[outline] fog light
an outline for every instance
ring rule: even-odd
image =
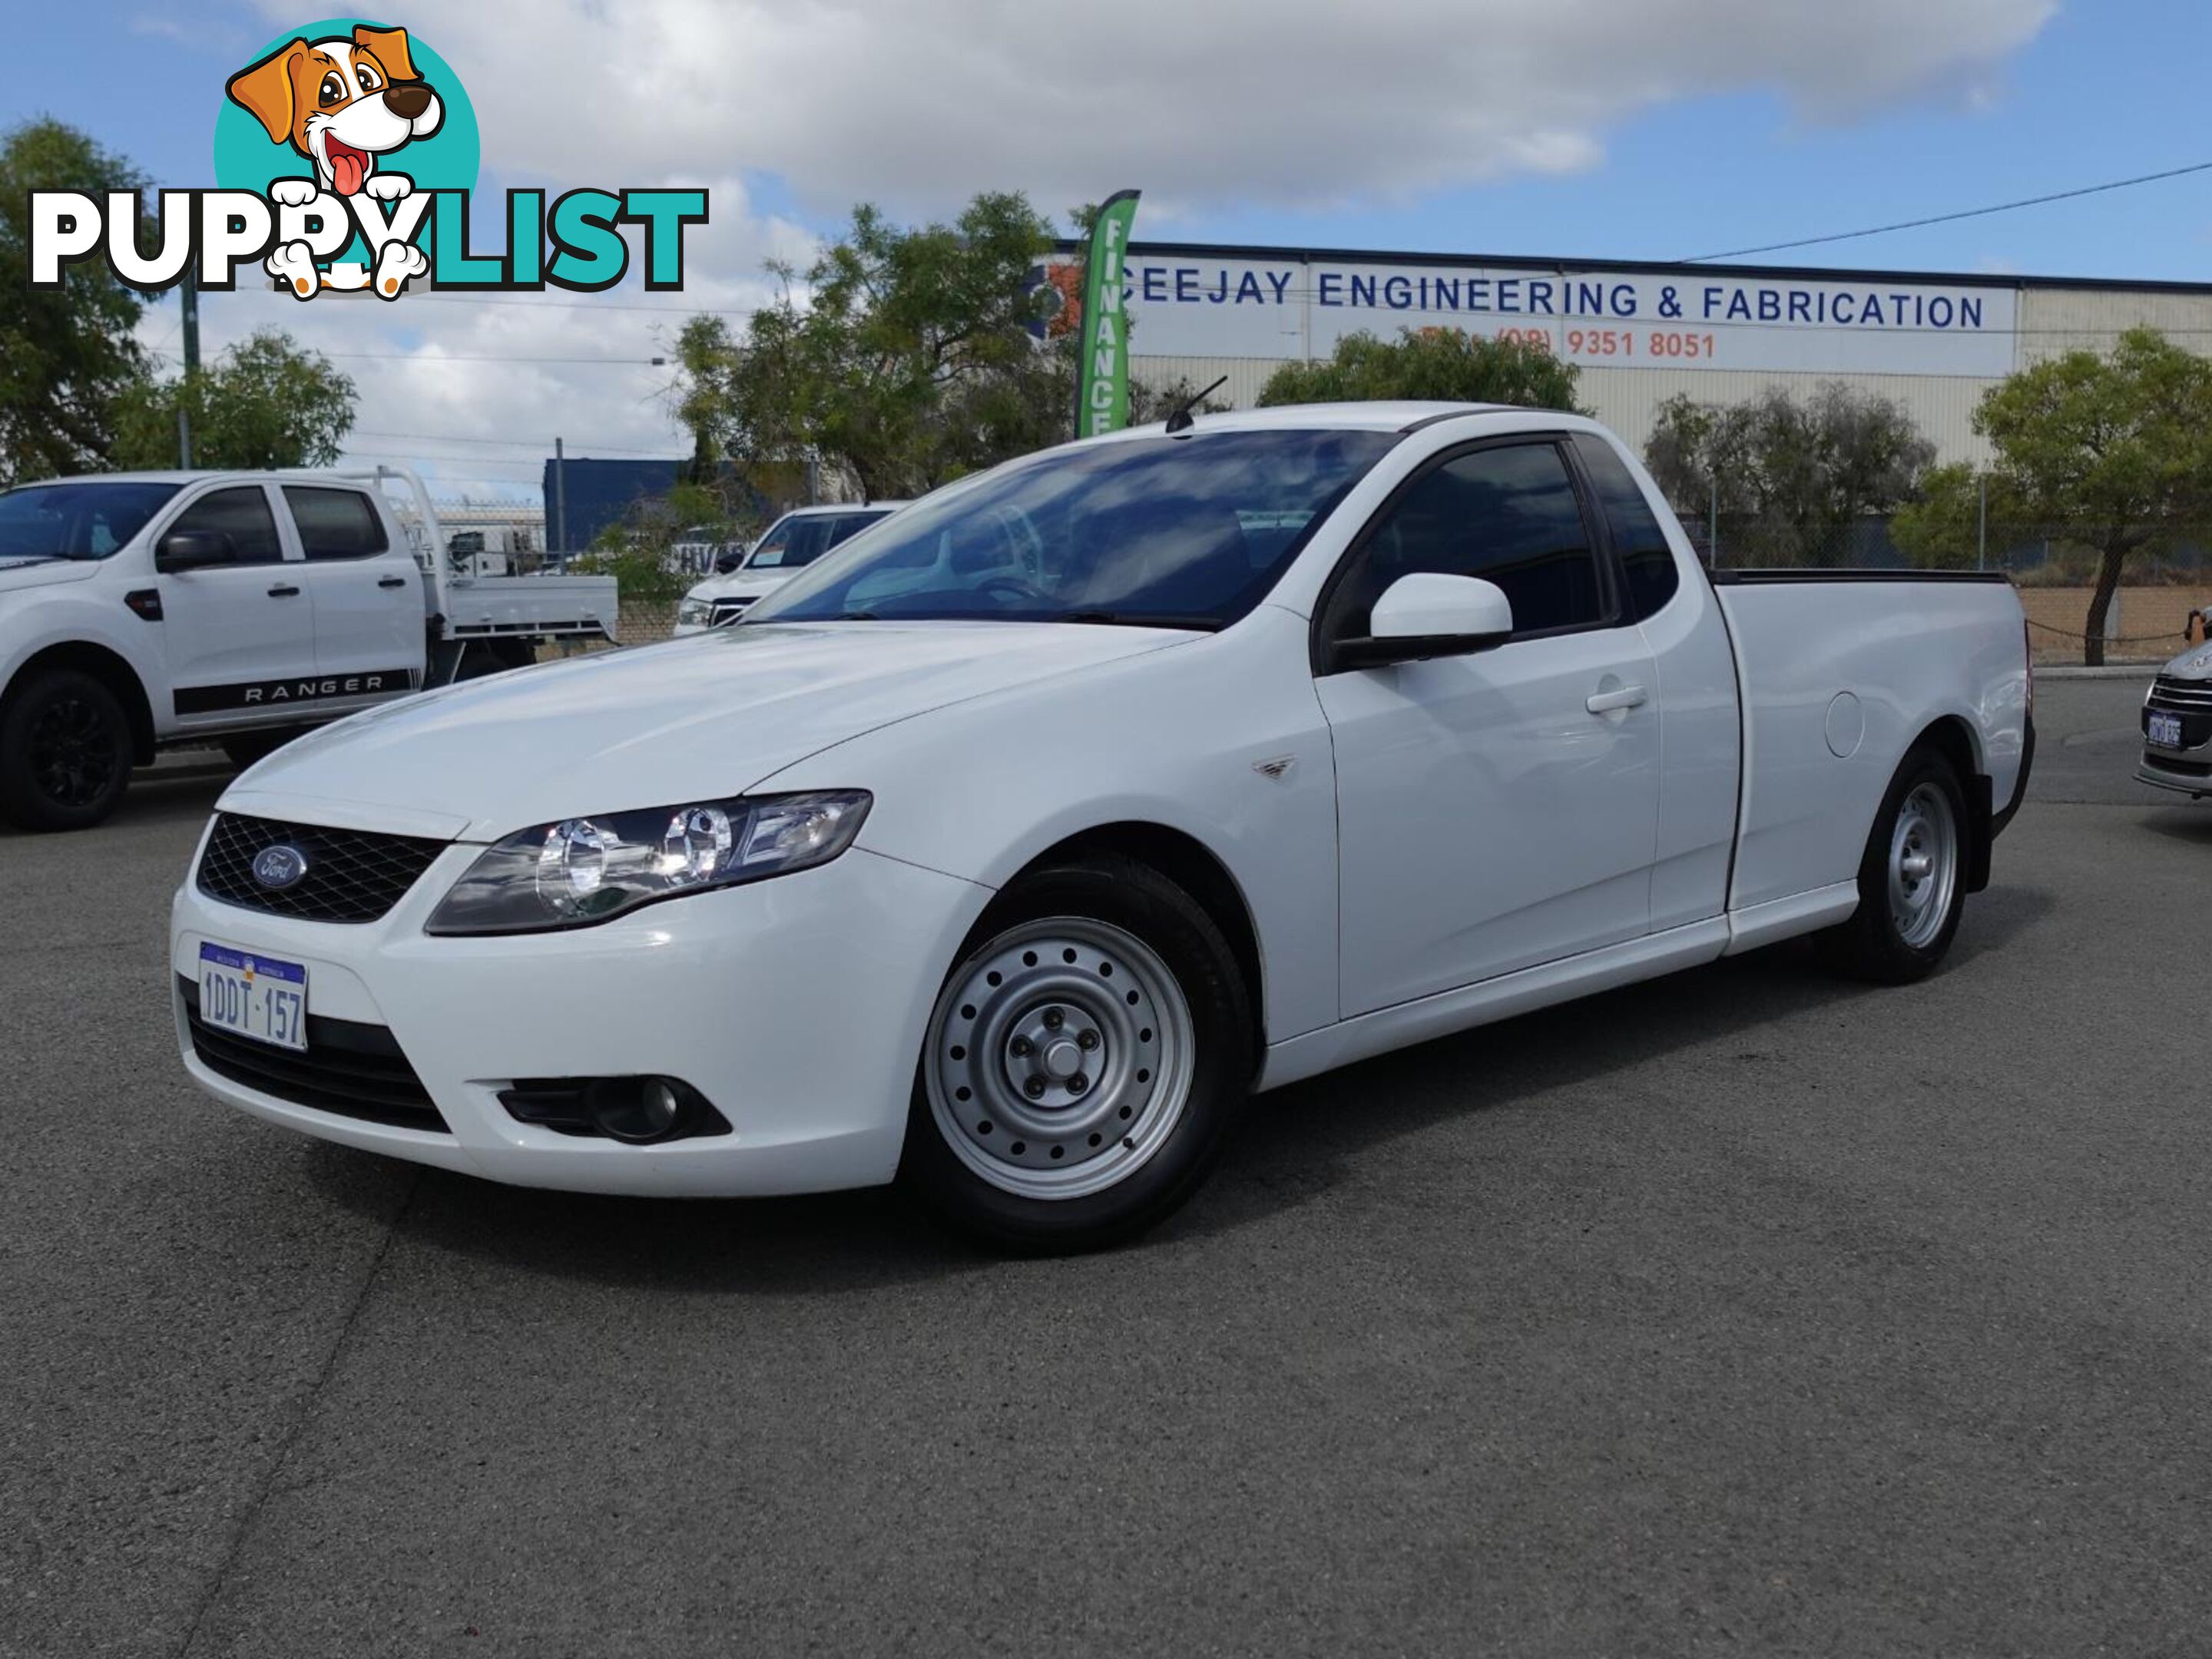
[[[592,1085],[586,1095],[586,1109],[593,1125],[603,1133],[626,1143],[646,1144],[668,1137],[680,1127],[692,1093],[687,1085],[669,1078],[648,1077],[599,1080]]]

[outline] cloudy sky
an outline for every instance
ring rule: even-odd
[[[1046,0],[554,0],[537,5],[444,0],[422,15],[394,14],[464,76],[483,131],[484,186],[706,185],[714,222],[690,235],[685,293],[526,296],[310,302],[246,288],[205,301],[206,349],[271,322],[336,356],[362,388],[356,453],[430,457],[451,488],[528,489],[556,432],[575,453],[681,453],[653,357],[690,310],[744,311],[764,295],[763,258],[799,258],[860,198],[907,218],[948,215],[979,188],[1020,188],[1050,213],[1130,184],[1145,188],[1139,238],[1666,260],[1887,222],[2212,159],[2200,112],[2212,9],[2168,0],[1141,0],[1079,7]],[[166,6],[102,0],[20,13],[0,72],[0,124],[47,112],[85,129],[169,186],[211,185],[210,131],[228,74],[318,18],[288,4]],[[2212,280],[2212,173],[2082,201],[1772,257],[1826,264]],[[149,313],[148,343],[175,350],[176,305]]]

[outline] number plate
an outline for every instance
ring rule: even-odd
[[[275,1046],[303,1052],[306,1048],[307,973],[303,965],[204,942],[199,949],[199,1013],[208,1025]]]
[[[2180,715],[2174,714],[2152,711],[2148,714],[2147,738],[2151,744],[2177,750],[2183,746],[2182,723]]]

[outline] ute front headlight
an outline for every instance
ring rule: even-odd
[[[707,599],[688,597],[680,601],[678,609],[678,624],[688,626],[705,626],[708,624],[712,613],[712,602]]]
[[[746,798],[562,820],[519,831],[487,849],[447,893],[425,927],[433,935],[471,935],[545,931],[594,925],[656,901],[808,869],[833,860],[853,843],[872,800],[866,791],[832,791]]]

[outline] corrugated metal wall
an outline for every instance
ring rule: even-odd
[[[1834,375],[1674,368],[1640,368],[1585,366],[1579,382],[1584,404],[1640,452],[1660,404],[1679,392],[1714,404],[1738,402],[1775,385],[1802,393],[1827,379],[1839,379],[1894,399],[1907,408],[1944,460],[1987,461],[1989,447],[1972,429],[1972,410],[1993,380],[1958,376],[1871,374]],[[2157,327],[2189,349],[2212,356],[2212,295],[2030,288],[2021,289],[2014,362],[2021,366],[2074,349],[2109,350],[2122,331],[2139,324]],[[1182,376],[1195,388],[1225,374],[1229,382],[1213,396],[1237,407],[1249,407],[1280,360],[1227,357],[1143,356],[1133,362],[1136,376],[1158,386]]]
[[[2122,331],[2145,324],[2167,334],[2174,342],[2202,355],[2212,355],[2212,295],[2106,292],[2051,288],[2029,288],[2021,292],[2018,362],[2022,365],[2073,349],[2109,350]]]

